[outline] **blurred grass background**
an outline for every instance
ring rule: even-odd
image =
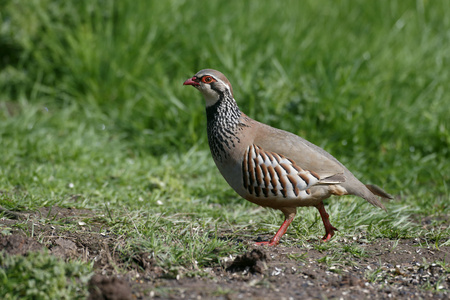
[[[199,96],[178,84],[201,68],[210,67],[222,70],[232,81],[238,101],[243,110],[258,119],[303,135],[327,148],[338,156],[353,156],[362,151],[382,162],[392,163],[416,155],[449,157],[448,98],[449,21],[439,3],[424,1],[380,1],[371,4],[351,1],[298,3],[294,1],[276,4],[266,1],[218,2],[208,3],[201,9],[186,1],[169,1],[165,3],[154,1],[69,1],[65,3],[50,0],[18,1],[2,1],[1,46],[2,50],[1,95],[3,110],[11,103],[42,104],[52,115],[70,107],[78,119],[101,124],[125,140],[138,143],[137,151],[159,155],[168,151],[184,151],[199,142],[205,144],[203,104]]]
[[[450,125],[449,72],[450,42],[450,17],[446,16],[443,2],[415,1],[377,1],[372,3],[347,1],[328,2],[316,1],[275,3],[268,1],[240,1],[203,3],[200,8],[187,1],[59,1],[45,0],[21,1],[7,0],[1,2],[0,140],[1,190],[22,190],[23,197],[8,200],[11,206],[65,205],[69,194],[86,194],[86,201],[78,205],[96,207],[107,199],[131,208],[136,201],[123,198],[122,186],[146,199],[173,198],[179,189],[181,203],[184,197],[211,197],[212,191],[207,189],[197,196],[190,188],[195,185],[216,184],[222,189],[228,189],[218,174],[208,154],[205,130],[204,102],[198,92],[182,86],[182,82],[201,68],[215,68],[225,73],[233,84],[236,99],[244,112],[261,121],[294,132],[327,149],[365,181],[379,184],[411,205],[416,201],[429,208],[440,199],[448,200]],[[153,190],[161,183],[166,186],[172,179],[178,188],[169,187],[155,197]]]
[[[211,220],[215,227],[244,226],[253,220],[270,233],[279,225],[279,217],[242,200],[230,190],[215,168],[207,146],[203,98],[196,90],[182,86],[183,81],[204,68],[219,69],[231,80],[238,104],[245,113],[258,120],[298,134],[331,152],[363,181],[378,184],[397,197],[387,206],[391,213],[388,217],[354,197],[330,202],[332,222],[337,228],[353,231],[352,223],[371,224],[366,212],[374,213],[381,224],[371,227],[375,236],[388,236],[395,220],[403,222],[395,236],[413,234],[406,220],[409,215],[449,215],[450,150],[450,18],[446,1],[218,1],[200,2],[176,0],[166,1],[111,1],[1,0],[0,5],[0,196],[0,205],[9,209],[27,209],[50,205],[90,208],[105,212],[105,219],[119,232],[125,232],[143,239],[155,235],[155,226],[169,226],[170,220],[158,217],[186,213],[187,220],[205,228]],[[323,233],[314,210],[302,209],[302,217],[293,225],[307,231],[292,234],[318,236]],[[198,261],[205,252],[190,249]],[[171,242],[158,242],[156,236],[151,247]]]

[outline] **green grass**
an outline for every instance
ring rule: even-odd
[[[111,232],[128,235],[125,254],[152,249],[159,264],[174,268],[218,264],[223,256],[242,251],[242,243],[232,241],[254,239],[258,233],[273,234],[281,223],[280,213],[259,208],[241,199],[229,188],[215,168],[207,148],[203,99],[197,91],[182,86],[182,82],[200,69],[209,67],[221,70],[232,82],[235,96],[242,110],[253,118],[298,134],[323,147],[337,157],[363,181],[378,184],[394,195],[396,199],[387,204],[387,214],[354,197],[330,200],[327,207],[332,222],[340,231],[337,237],[349,238],[362,234],[365,239],[422,237],[437,247],[448,244],[449,229],[438,225],[431,230],[423,229],[417,221],[426,216],[445,216],[448,223],[450,174],[450,75],[450,20],[445,2],[432,1],[281,1],[202,2],[202,9],[187,1],[25,1],[0,1],[0,206],[10,210],[34,209],[50,205],[94,209]],[[302,208],[283,241],[287,245],[301,245],[324,234],[321,221],[315,208]],[[359,253],[359,249],[343,249],[343,253]],[[225,230],[230,232],[231,241],[222,238]]]
[[[27,256],[13,256],[0,252],[0,283],[1,281],[0,296],[4,299],[85,299],[86,295],[85,287],[92,271],[89,265],[78,262],[66,262],[51,255],[46,252],[41,253],[39,252],[31,253]]]

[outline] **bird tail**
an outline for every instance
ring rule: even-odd
[[[383,198],[392,199],[393,197],[389,194],[379,187],[375,185],[365,185],[365,187],[369,190],[367,191],[371,193],[364,193],[366,194],[362,197],[364,198],[369,202],[374,205],[379,207],[386,211],[388,210],[385,207],[381,202],[376,196],[382,197]]]
[[[393,199],[393,196],[388,193],[381,188],[375,185],[368,184],[364,185],[375,195],[379,196],[383,198],[389,199]]]

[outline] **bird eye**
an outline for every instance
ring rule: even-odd
[[[205,76],[201,78],[202,82],[207,84],[211,83],[215,81],[214,78],[213,78],[210,76]]]

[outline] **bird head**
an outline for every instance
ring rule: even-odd
[[[213,105],[222,98],[227,96],[233,98],[233,93],[231,85],[227,78],[220,72],[212,69],[205,69],[198,72],[191,78],[185,81],[183,85],[190,85],[196,88],[202,93],[204,97],[206,102],[206,106],[210,106]]]

